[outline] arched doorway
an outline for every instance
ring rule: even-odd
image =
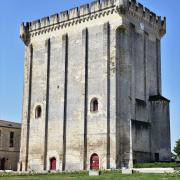
[[[54,157],[50,159],[50,170],[55,171],[56,171],[56,158]]]
[[[0,167],[1,170],[5,170],[5,165],[6,159],[4,158],[2,158],[0,162],[0,165],[1,169]]]
[[[97,154],[93,154],[90,159],[90,169],[93,170],[98,170],[99,168],[99,156]]]

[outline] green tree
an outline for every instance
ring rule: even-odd
[[[176,145],[174,149],[175,154],[176,152],[177,157],[180,157],[180,139],[176,141]]]
[[[173,152],[171,152],[171,158],[172,160],[176,160],[177,157],[175,153]]]

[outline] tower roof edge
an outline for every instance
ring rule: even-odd
[[[135,0],[95,0],[89,4],[81,5],[78,9],[78,7],[55,14],[48,17],[46,17],[24,24],[23,22],[20,29],[20,36],[23,41],[26,42],[28,41],[28,34],[32,32],[37,31],[36,32],[44,28],[53,27],[53,26],[66,24],[73,21],[75,23],[80,22],[84,22],[84,21],[87,17],[94,16],[94,14],[100,14],[104,11],[111,9],[122,15],[127,15],[125,14],[130,13],[144,19],[154,26],[158,27],[160,35],[161,36],[165,35],[166,29],[166,19],[164,18],[163,20],[153,12],[139,3]]]

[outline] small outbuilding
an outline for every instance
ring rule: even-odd
[[[0,170],[12,170],[16,171],[17,169],[17,165],[19,157],[20,149],[20,142],[21,128],[21,124],[2,120],[0,120]]]

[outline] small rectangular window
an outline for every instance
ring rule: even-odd
[[[14,132],[10,132],[10,147],[14,147]]]

